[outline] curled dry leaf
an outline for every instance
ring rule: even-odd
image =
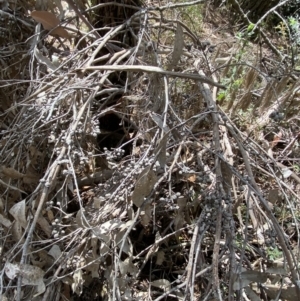
[[[27,226],[27,222],[25,212],[26,214],[26,207],[25,200],[22,200],[13,206],[9,211],[9,212],[20,225],[25,229]]]

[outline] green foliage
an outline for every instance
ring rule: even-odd
[[[226,91],[222,90],[221,92],[220,90],[217,96],[217,100],[221,102],[224,100],[225,100],[226,96]]]
[[[282,258],[283,254],[282,251],[281,251],[276,247],[274,248],[270,247],[266,249],[267,255],[269,259],[273,261],[274,260],[281,258]]]
[[[249,44],[249,37],[253,34],[247,30],[245,31],[241,31],[236,34],[238,40],[240,45],[239,49],[235,55],[234,63],[237,63],[230,68],[224,79],[223,77],[221,82],[228,88],[225,90],[219,91],[217,97],[217,101],[218,99],[220,105],[223,105],[226,100],[231,100],[235,99],[234,94],[242,87],[244,80],[244,68],[237,64],[243,60],[244,55],[247,55],[247,47]],[[250,29],[251,31],[251,26]]]
[[[232,84],[232,87],[235,89],[239,89],[240,88],[243,81],[243,79],[241,78],[237,78],[239,79],[234,80]]]
[[[296,44],[300,44],[300,25],[299,20],[293,17],[289,17],[291,18],[288,18],[288,23],[291,29],[292,38]]]
[[[292,166],[295,173],[300,173],[300,166],[297,164],[295,164]]]
[[[250,23],[247,28],[247,32],[251,32],[253,30],[254,26],[254,24],[252,23]]]
[[[291,17],[287,20],[289,21],[289,25],[290,25],[292,29],[297,30],[299,28],[299,24],[298,20],[292,17]]]
[[[300,25],[299,20],[293,17],[289,17],[287,20],[287,22],[283,21],[279,22],[277,26],[275,27],[281,36],[286,40],[290,40],[290,38],[293,40],[290,42],[293,42],[297,44],[300,44]]]

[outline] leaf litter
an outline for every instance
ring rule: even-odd
[[[30,43],[8,48],[1,72],[8,82],[1,81],[2,113],[0,188],[1,192],[0,215],[2,270],[1,299],[20,300],[27,294],[30,300],[57,300],[62,296],[67,300],[192,300],[212,294],[216,299],[245,293],[251,300],[259,300],[259,290],[263,290],[268,301],[280,295],[283,300],[298,300],[298,248],[299,180],[295,164],[290,164],[299,154],[297,141],[299,126],[294,109],[299,97],[296,91],[297,80],[290,86],[284,85],[287,80],[266,82],[249,65],[257,67],[254,57],[245,57],[245,66],[238,71],[231,66],[238,58],[243,46],[232,42],[225,46],[221,36],[212,37],[217,44],[215,52],[208,51],[189,27],[172,19],[158,17],[157,11],[151,7],[141,9],[142,4],[129,1],[89,8],[86,1],[77,1],[80,8],[76,13],[63,1],[56,7],[51,4],[48,12],[28,1],[13,21],[23,26],[22,36],[13,26],[11,34]],[[95,30],[84,31],[84,17],[99,29],[95,15],[112,16],[110,9],[121,18],[106,20],[101,38]],[[57,15],[64,16],[64,9],[72,11],[67,20],[74,33],[73,42]],[[290,110],[285,115],[291,121],[284,123],[279,113],[268,119],[273,112],[288,102]],[[170,16],[179,9],[174,3],[159,8],[162,13]],[[25,14],[32,10],[31,16],[55,37],[44,35],[33,20]],[[217,102],[218,95],[225,87],[227,103]],[[240,82],[240,89],[230,84],[228,74]],[[257,109],[249,106],[250,97],[257,98]],[[263,48],[270,57],[272,48]],[[265,114],[255,117],[255,110]],[[208,4],[207,25],[211,8]],[[19,56],[26,51],[31,57]],[[232,46],[229,59],[227,46]],[[246,122],[243,114],[250,114]],[[84,16],[79,12],[86,9]]]

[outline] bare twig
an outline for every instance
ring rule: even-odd
[[[84,71],[93,70],[106,71],[104,70],[121,71],[134,71],[150,73],[154,73],[162,75],[166,75],[171,77],[175,77],[191,79],[202,82],[225,89],[225,86],[214,81],[202,75],[194,74],[183,73],[179,72],[167,71],[159,67],[151,66],[128,65],[127,65],[115,65],[111,66],[88,66],[81,69]]]

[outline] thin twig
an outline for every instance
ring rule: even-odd
[[[102,71],[110,70],[115,71],[136,71],[140,72],[153,73],[162,75],[166,75],[172,77],[184,78],[191,79],[209,84],[223,89],[227,88],[225,86],[214,81],[210,79],[205,76],[196,74],[183,73],[179,72],[167,71],[159,67],[151,66],[129,65],[116,65],[110,66],[106,65],[104,66],[87,66],[80,69],[78,69],[84,72],[89,70],[93,71],[97,70]]]

